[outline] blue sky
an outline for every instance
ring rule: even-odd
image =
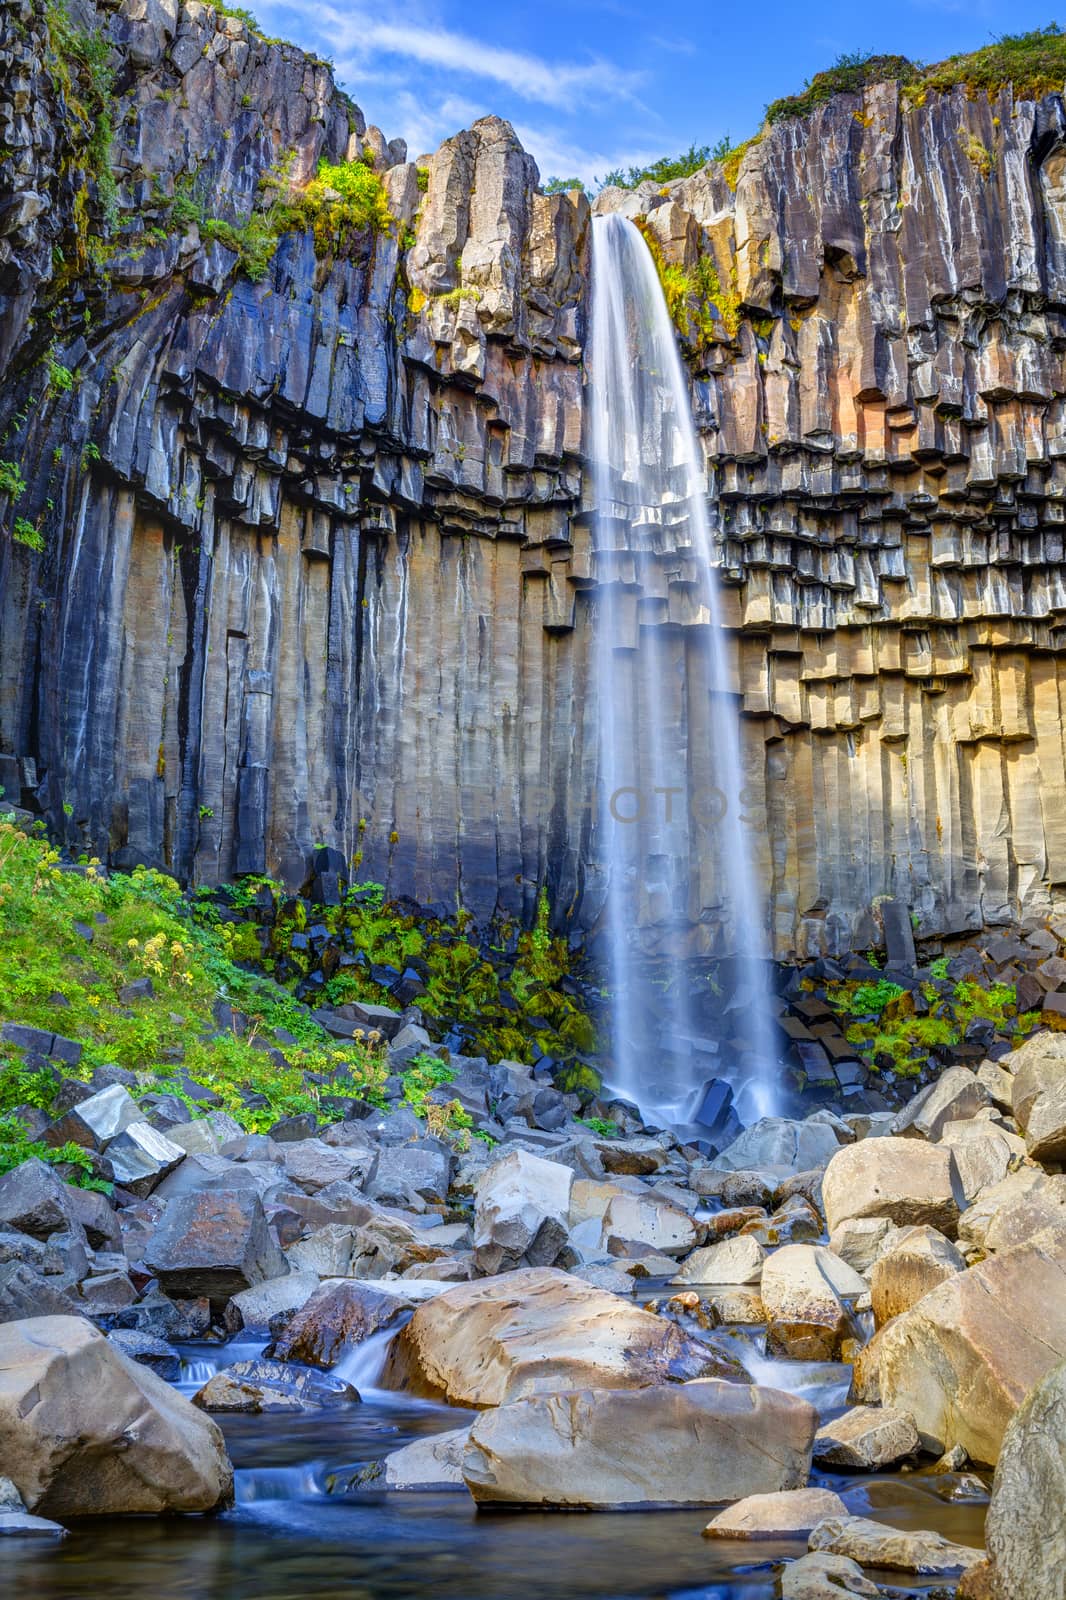
[[[766,102],[801,88],[805,80],[845,51],[900,53],[928,62],[987,43],[996,33],[1021,31],[1048,23],[1048,5],[1019,0],[903,0],[891,7],[836,3],[801,6],[768,0],[749,7],[675,1],[669,6],[618,0],[541,0],[534,6],[476,0],[406,0],[401,8],[343,0],[247,0],[266,32],[292,40],[335,61],[338,79],[387,137],[407,137],[411,156],[435,149],[442,140],[490,111],[511,120],[545,176],[592,178],[615,166],[639,163],[729,135],[738,143],[758,128]]]

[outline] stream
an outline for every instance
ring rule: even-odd
[[[331,1478],[346,1482],[353,1468],[382,1457],[417,1438],[462,1425],[471,1413],[376,1388],[393,1329],[368,1341],[333,1369],[361,1389],[363,1403],[313,1414],[219,1417],[236,1472],[235,1507],[220,1516],[84,1520],[70,1525],[70,1536],[59,1545],[11,1540],[4,1545],[6,1592],[31,1600],[324,1600],[487,1600],[567,1600],[774,1600],[776,1562],[803,1554],[805,1541],[706,1541],[699,1536],[711,1513],[705,1510],[604,1513],[478,1512],[465,1492],[328,1492]],[[854,1511],[905,1528],[935,1528],[961,1543],[982,1543],[983,1503],[947,1503],[937,1492],[938,1480],[914,1473],[859,1478],[814,1472],[811,1482],[834,1488]],[[826,1417],[842,1409],[847,1369],[833,1364],[773,1362],[753,1348],[742,1357],[759,1368],[757,1378],[805,1395]],[[182,1391],[192,1393],[221,1367],[260,1355],[263,1345],[243,1339],[224,1346],[183,1347]],[[898,1594],[945,1593],[943,1582],[902,1583],[898,1575],[882,1574]]]

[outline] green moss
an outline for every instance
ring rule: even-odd
[[[49,38],[49,65],[53,78],[62,90],[70,110],[78,124],[78,143],[83,147],[87,167],[96,181],[97,193],[105,220],[112,225],[117,217],[118,191],[110,159],[115,123],[114,72],[111,63],[111,45],[106,33],[100,29],[82,29],[71,20],[66,0],[48,0],[44,12]]]

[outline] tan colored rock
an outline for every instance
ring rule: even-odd
[[[573,1174],[570,1168],[518,1148],[492,1162],[478,1178],[475,1214],[474,1253],[478,1269],[485,1273],[498,1273],[523,1262],[533,1266],[551,1266],[567,1243]]]
[[[1060,1161],[1066,1158],[1066,1036],[1059,1033],[1039,1033],[1032,1036],[1005,1060],[1014,1075],[1012,1090],[1013,1113],[1024,1135],[1029,1154],[1037,1161]]]
[[[880,1346],[880,1393],[885,1404],[912,1414],[924,1447],[939,1454],[960,1443],[974,1463],[994,1464],[1007,1426],[1030,1388],[1066,1355],[1066,1254],[1054,1255],[1032,1244],[995,1256],[948,1279],[883,1331]]]
[[[847,1558],[823,1552],[813,1552],[785,1565],[780,1576],[780,1600],[840,1600],[840,1596],[857,1596],[867,1600],[874,1600],[882,1593],[877,1585],[865,1577],[859,1565]]]
[[[710,1520],[703,1531],[703,1537],[741,1539],[779,1538],[800,1534],[808,1534],[818,1522],[829,1516],[846,1516],[847,1511],[843,1501],[833,1491],[817,1488],[803,1488],[748,1496],[733,1503]]]
[[[601,1219],[612,1199],[626,1191],[615,1183],[578,1178],[573,1183],[570,1199],[570,1222],[572,1227],[589,1220]]]
[[[895,1119],[890,1130],[893,1136],[920,1138],[935,1142],[939,1139],[947,1122],[969,1120],[992,1101],[989,1092],[972,1071],[962,1065],[949,1068],[911,1100]]]
[[[992,1600],[1066,1600],[1066,1364],[1058,1364],[1029,1393],[1005,1432],[997,1465],[986,1525],[986,1538],[991,1566],[990,1585]]]
[[[719,1323],[745,1325],[758,1325],[766,1322],[766,1313],[760,1296],[756,1289],[743,1286],[713,1290],[703,1298],[703,1303],[712,1317]]]
[[[1005,1178],[983,1190],[977,1200],[966,1208],[960,1217],[958,1228],[958,1242],[960,1246],[972,1250],[983,1250],[989,1228],[994,1218],[1032,1190],[1042,1187],[1047,1181],[1046,1175],[1035,1165],[1009,1173]]]
[[[88,1322],[78,1317],[44,1317],[0,1325],[0,1437],[5,1475],[15,1483],[28,1510],[53,1518],[169,1512],[205,1512],[227,1503],[232,1496],[232,1472],[220,1428],[150,1370],[126,1357]]]
[[[366,1486],[404,1492],[465,1489],[462,1473],[462,1462],[469,1433],[468,1426],[415,1440],[388,1455],[381,1464],[381,1470]]]
[[[527,1269],[458,1286],[419,1307],[392,1347],[385,1377],[386,1386],[414,1389],[457,1405],[492,1407],[528,1395],[582,1388],[636,1388],[712,1375],[727,1369],[718,1358],[672,1323],[555,1269]]]
[[[739,1235],[696,1250],[682,1262],[673,1281],[677,1283],[695,1283],[717,1285],[755,1285],[759,1283],[767,1253],[756,1240],[748,1236]]]
[[[696,1226],[686,1212],[653,1195],[640,1196],[623,1193],[611,1199],[603,1216],[602,1227],[602,1245],[610,1251],[612,1239],[647,1244],[651,1250],[673,1257],[683,1255],[695,1246],[698,1235]]]
[[[983,1560],[984,1551],[952,1543],[935,1531],[901,1531],[864,1517],[829,1517],[812,1531],[809,1542],[811,1549],[847,1557],[864,1566],[925,1576],[950,1577],[966,1571]]]
[[[818,1429],[813,1450],[814,1459],[828,1466],[874,1471],[888,1467],[918,1452],[920,1443],[913,1420],[907,1413],[877,1406],[862,1406],[851,1409]]]
[[[846,1219],[881,1216],[901,1226],[927,1223],[953,1238],[965,1200],[951,1149],[917,1140],[888,1137],[843,1147],[831,1160],[822,1181],[823,1208],[830,1234]]]
[[[851,1405],[879,1405],[881,1400],[880,1383],[880,1361],[882,1341],[887,1330],[894,1324],[890,1323],[876,1333],[855,1355],[852,1365],[852,1378],[847,1399]]]
[[[978,1080],[988,1092],[991,1103],[1002,1110],[1011,1112],[1013,1108],[1013,1075],[995,1062],[985,1061],[978,1068],[975,1074]]]
[[[874,1264],[900,1234],[901,1230],[887,1218],[882,1217],[846,1218],[829,1236],[829,1248],[860,1275],[868,1278]]]
[[[990,1219],[984,1237],[984,1249],[990,1253],[1001,1253],[1022,1244],[1058,1240],[1059,1251],[1066,1252],[1066,1175],[1044,1177],[1043,1183],[998,1209]]]
[[[878,1259],[871,1271],[870,1280],[871,1301],[876,1327],[881,1328],[889,1321],[915,1304],[928,1292],[949,1277],[966,1269],[966,1261],[956,1246],[935,1229],[925,1226],[902,1231],[889,1250]]]
[[[984,1124],[976,1119],[970,1122],[945,1124],[940,1141],[952,1149],[967,1206],[973,1204],[986,1189],[1002,1181],[1013,1165],[1026,1155],[1024,1140],[1006,1130]]]
[[[532,1504],[563,1507],[614,1508],[645,1505],[708,1505],[731,1497],[799,1487],[806,1482],[817,1413],[806,1402],[776,1390],[711,1380],[628,1391],[588,1389],[536,1396],[483,1413],[472,1426],[463,1462],[464,1479],[478,1504]]]
[[[841,1343],[852,1331],[852,1319],[840,1295],[864,1293],[866,1283],[826,1248],[808,1245],[789,1245],[768,1256],[763,1269],[760,1292],[767,1317],[767,1352],[801,1360],[832,1360],[839,1355]]]

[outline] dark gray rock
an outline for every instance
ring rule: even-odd
[[[257,1283],[286,1274],[289,1268],[269,1227],[258,1195],[248,1191],[233,1189],[192,1193],[170,1201],[146,1251],[146,1263],[166,1292],[180,1299],[204,1296],[218,1303]]]

